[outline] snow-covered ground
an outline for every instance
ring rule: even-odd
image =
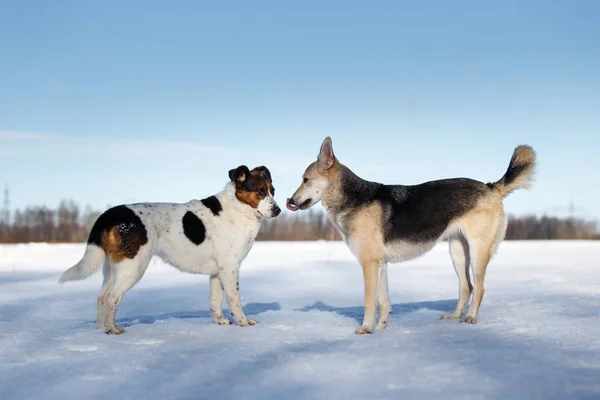
[[[600,399],[600,242],[503,242],[487,273],[486,292],[476,326],[438,319],[455,308],[458,284],[445,244],[441,244],[429,254],[407,263],[390,265],[389,276],[393,312],[388,328],[371,335],[354,335],[354,329],[362,319],[363,287],[361,270],[343,243],[257,243],[242,267],[240,286],[246,313],[261,323],[252,327],[216,326],[209,317],[207,276],[183,274],[155,259],[141,282],[125,296],[116,318],[126,331],[121,336],[107,335],[95,328],[96,298],[101,281],[101,272],[84,281],[57,285],[58,276],[81,257],[84,245],[32,245],[0,246],[0,399],[342,399]]]

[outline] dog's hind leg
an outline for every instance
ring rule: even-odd
[[[464,237],[456,235],[449,238],[449,249],[453,265],[459,281],[459,298],[454,312],[442,316],[441,319],[457,319],[461,317],[469,301],[470,296],[473,290],[472,284],[470,280],[469,270],[470,264],[469,245]]]
[[[479,308],[481,304],[485,291],[484,286],[484,282],[486,271],[490,258],[489,245],[485,241],[479,240],[469,242],[470,254],[472,260],[474,280],[474,290],[472,302],[467,315],[460,321],[472,324],[476,323]]]
[[[210,310],[212,314],[214,323],[222,325],[231,324],[231,321],[223,316],[222,308],[223,294],[224,291],[223,286],[217,274],[210,276]]]
[[[149,264],[151,258],[151,254],[148,250],[144,251],[140,250],[136,259],[126,259],[116,263],[111,262],[110,266],[114,281],[110,288],[106,297],[106,301],[107,311],[105,328],[107,333],[120,334],[124,332],[123,328],[116,325],[115,320],[116,313],[121,301],[124,296],[141,278],[145,272]]]
[[[460,321],[472,324],[476,324],[479,309],[485,292],[484,285],[485,276],[488,265],[504,236],[506,229],[506,219],[501,208],[494,213],[489,213],[486,220],[477,222],[475,227],[471,227],[467,235],[469,248],[469,253],[473,269],[474,283],[474,289],[472,302],[466,317]]]
[[[379,269],[379,283],[378,294],[379,316],[379,320],[377,324],[376,329],[385,329],[387,326],[389,317],[391,313],[391,306],[389,296],[388,284],[387,271],[387,263],[382,263]]]
[[[97,328],[105,328],[106,312],[106,297],[111,287],[114,283],[113,277],[111,272],[110,263],[110,259],[105,259],[103,266],[103,284],[97,299]]]

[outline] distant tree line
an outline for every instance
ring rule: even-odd
[[[12,216],[5,212],[5,217],[0,223],[0,243],[16,243],[39,242],[62,243],[85,242],[94,223],[100,214],[88,206],[83,212],[73,200],[63,200],[55,210],[44,206],[32,206],[14,212]],[[596,222],[575,218],[563,218],[547,216],[527,216],[521,217],[509,216],[506,240],[600,239]],[[277,218],[266,220],[256,239],[262,241],[274,241],[341,240],[340,235],[323,212],[316,209],[292,214],[284,213]]]
[[[293,214],[280,214],[279,217],[265,220],[256,240],[271,241],[284,241],[331,240],[341,240],[342,238],[325,213],[315,209],[311,209],[307,211],[299,211]]]
[[[506,236],[507,240],[526,240],[530,239],[543,240],[551,240],[556,239],[560,240],[579,239],[600,239],[597,222],[593,221],[576,218],[562,218],[546,216],[541,217],[531,216],[517,217],[509,215]]]
[[[32,206],[21,210],[17,209],[8,221],[0,221],[0,243],[50,242],[65,243],[86,241],[90,230],[100,213],[87,207],[83,213],[73,200],[63,200],[55,210],[44,206]]]

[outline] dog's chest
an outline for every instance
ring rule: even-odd
[[[260,223],[252,221],[239,221],[235,220],[229,220],[227,224],[220,225],[216,226],[216,233],[212,238],[213,243],[216,255],[220,258],[234,259],[241,262],[246,257],[253,246],[257,235],[260,229]]]
[[[330,221],[334,226],[342,238],[345,243],[348,244],[348,235],[344,227],[344,215],[341,213],[334,215],[329,212],[326,213]]]

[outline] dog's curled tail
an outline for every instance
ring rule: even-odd
[[[76,264],[64,272],[59,281],[59,283],[76,280],[82,280],[97,272],[105,260],[106,255],[103,249],[94,244],[88,244],[81,260]]]
[[[536,154],[532,147],[527,145],[520,145],[515,148],[508,167],[503,177],[499,180],[492,184],[492,189],[493,188],[499,191],[503,198],[507,197],[511,193],[515,190],[521,188],[525,189],[530,187],[534,177],[536,162]]]

